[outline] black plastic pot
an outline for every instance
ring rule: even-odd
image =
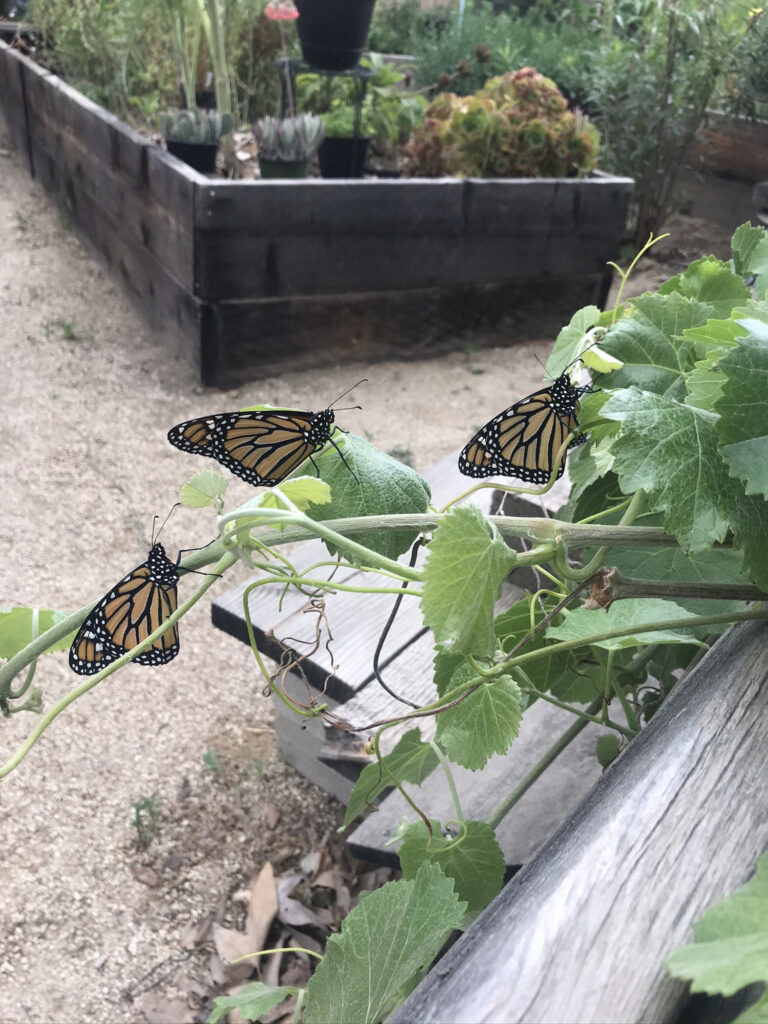
[[[321,174],[323,178],[359,178],[363,176],[365,160],[370,138],[326,137],[321,144],[318,151],[318,157]]]
[[[308,161],[306,159],[297,161],[267,160],[260,157],[259,160],[261,179],[302,178],[306,178]]]
[[[296,0],[296,6],[299,12],[297,26],[303,58],[311,66],[326,70],[347,70],[355,67],[364,49],[376,0]]]
[[[166,140],[167,150],[196,170],[205,174],[214,173],[218,144],[202,144],[178,142]]]

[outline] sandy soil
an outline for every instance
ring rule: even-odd
[[[4,881],[0,923],[0,1021],[126,1021],[163,1019],[148,998],[184,997],[209,982],[208,949],[192,953],[182,945],[185,931],[211,911],[227,924],[239,920],[231,897],[269,857],[279,871],[296,862],[339,820],[332,800],[274,757],[271,704],[264,699],[249,649],[210,627],[208,602],[200,603],[182,623],[182,654],[161,670],[129,666],[69,709],[50,729],[20,768],[0,785]],[[25,604],[72,610],[101,595],[117,578],[147,557],[153,514],[165,515],[189,476],[208,462],[181,455],[164,440],[168,427],[182,419],[258,401],[318,409],[360,377],[371,380],[358,394],[365,411],[347,414],[343,424],[423,469],[464,442],[472,428],[538,383],[549,341],[469,355],[461,351],[432,362],[341,365],[324,371],[298,372],[225,392],[201,390],[192,366],[168,356],[161,340],[150,333],[100,266],[73,234],[0,136],[0,222],[3,226],[0,290],[2,505],[0,512],[0,605]],[[211,513],[178,509],[162,537],[169,551],[206,543],[213,535]],[[36,677],[48,707],[76,683],[62,652],[41,660]],[[132,804],[153,797],[159,815],[148,849],[138,850]],[[712,228],[688,224],[682,255],[667,244],[672,266],[711,249]],[[2,760],[11,754],[37,719],[24,713],[0,722]],[[250,495],[247,484],[231,478],[228,507]],[[651,263],[638,285],[653,285],[671,271]],[[245,571],[239,568],[212,593],[234,585]],[[159,884],[149,887],[140,867],[152,867]]]

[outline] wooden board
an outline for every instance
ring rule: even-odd
[[[555,335],[576,309],[591,303],[601,304],[610,283],[610,275],[600,274],[558,281],[556,288],[550,279],[520,283],[426,288],[380,292],[231,302],[224,301],[203,305],[202,354],[202,378],[205,385],[224,388],[294,369],[324,367],[351,360],[420,359],[434,357],[471,342],[479,347],[506,345]]]
[[[29,161],[27,122],[22,76],[23,62],[22,55],[0,39],[0,110],[6,123],[10,144],[27,159],[29,170],[33,171]]]
[[[738,625],[722,637],[551,839],[477,919],[390,1020],[399,1024],[410,1022],[661,1022],[675,1019],[685,997],[685,987],[668,976],[662,962],[678,945],[692,941],[692,924],[710,906],[745,883],[768,844],[768,796],[764,768],[768,737],[768,630],[762,622]]]

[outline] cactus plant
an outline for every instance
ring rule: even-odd
[[[158,116],[160,130],[168,142],[204,145],[216,145],[222,136],[228,134],[233,125],[232,116],[227,113],[220,113],[215,110],[208,111],[195,108],[187,110],[175,110],[162,113]]]
[[[462,97],[443,92],[427,109],[425,123],[415,129],[406,148],[406,174],[424,176],[452,175],[459,177],[568,177],[582,175],[596,169],[599,144],[598,131],[579,110],[571,111],[555,83],[531,67],[491,78],[474,96]]]
[[[279,119],[269,116],[261,118],[252,126],[258,145],[259,156],[261,160],[288,162],[304,161],[314,154],[322,142],[324,135],[324,124],[320,117],[310,114],[300,114],[294,117]]]

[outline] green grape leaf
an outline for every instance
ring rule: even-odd
[[[183,505],[192,508],[201,508],[211,505],[221,510],[221,500],[228,486],[228,481],[222,475],[215,471],[206,469],[195,474],[181,489],[180,495]]]
[[[625,629],[627,635],[596,641],[591,645],[608,650],[615,650],[661,643],[668,644],[691,644],[697,642],[688,629],[673,630],[662,628],[646,632],[632,633],[633,627],[668,620],[686,618],[688,613],[675,602],[659,599],[645,598],[619,600],[612,603],[608,610],[579,608],[572,611],[561,625],[547,628],[547,638],[563,641],[571,641],[618,629]]]
[[[69,613],[47,609],[37,609],[21,606],[0,607],[0,658],[9,659],[13,657],[39,636],[58,623],[67,618]],[[73,631],[59,640],[44,652],[46,654],[68,649],[73,640],[77,630]]]
[[[755,321],[742,321],[742,327],[748,331],[748,336],[741,338],[736,345],[719,359],[719,367],[725,376],[721,396],[716,402],[715,411],[720,416],[716,428],[721,444],[721,453],[732,475],[740,479],[746,486],[746,495],[760,495],[768,499],[768,326]]]
[[[615,388],[625,388],[633,385],[656,394],[681,395],[683,391],[683,375],[692,366],[693,343],[682,336],[685,330],[703,324],[713,312],[712,307],[676,293],[667,295],[645,294],[636,300],[632,314],[615,325],[603,339],[602,348],[622,361],[624,366],[609,376],[606,385]]]
[[[734,499],[730,516],[734,534],[734,546],[743,553],[743,568],[751,580],[768,594],[768,502],[757,496],[747,496],[740,490]]]
[[[747,222],[736,229],[731,242],[734,267],[736,273],[743,277],[755,276],[754,288],[759,296],[763,296],[768,288],[768,232],[762,227],[754,226]]]
[[[686,270],[665,282],[658,290],[658,294],[663,295],[678,294],[713,307],[715,317],[722,319],[730,317],[732,311],[737,305],[750,298],[750,292],[741,277],[734,273],[727,264],[713,256],[706,256],[690,264]]]
[[[686,376],[686,387],[687,393],[684,400],[685,404],[718,415],[715,410],[715,404],[722,394],[722,389],[726,379],[720,367],[719,362],[723,351],[715,349],[703,360],[696,362],[694,369]]]
[[[596,755],[600,765],[604,768],[608,767],[616,758],[619,753],[621,744],[618,736],[614,733],[600,735],[597,739],[596,744]]]
[[[756,874],[750,882],[731,896],[710,908],[694,927],[695,944],[678,948],[666,959],[666,967],[672,976],[691,982],[691,991],[730,996],[746,986],[759,982],[768,983],[768,853],[757,861]],[[737,1019],[737,1023],[768,1021],[768,993],[764,993],[758,1004],[751,1007]]]
[[[437,742],[451,760],[472,771],[480,770],[494,753],[505,754],[518,734],[524,706],[524,698],[516,682],[507,674],[481,685],[476,691],[456,705],[437,715]],[[464,664],[455,672],[451,681],[452,687],[475,675],[470,666]]]
[[[331,488],[331,501],[322,505],[310,504],[306,512],[309,517],[317,521],[331,520],[340,518],[425,512],[430,499],[430,488],[415,471],[355,435],[337,433],[334,439],[342,451],[347,463],[360,480],[359,485],[336,451],[329,445],[314,457],[321,477]],[[389,558],[396,558],[410,548],[417,535],[417,531],[407,529],[379,531],[355,535],[357,542]],[[295,475],[306,475],[310,470],[305,462],[297,471]],[[333,556],[340,552],[333,544],[325,543]]]
[[[280,500],[283,495],[298,508],[302,511],[308,510],[310,504],[319,505],[328,505],[331,500],[331,491],[329,485],[323,480],[315,476],[301,476],[288,478],[273,488],[261,492],[247,501],[238,511],[246,511],[258,508],[287,508],[286,502]]]
[[[729,348],[735,345],[737,338],[743,334],[743,329],[732,319],[719,320],[715,319],[708,319],[704,325],[684,330],[683,335],[686,340],[694,343],[697,354],[704,357],[712,348]]]
[[[726,466],[718,454],[715,415],[654,394],[631,388],[614,393],[602,410],[604,417],[622,422],[622,433],[613,443],[614,465],[623,494],[631,494],[641,488],[646,491],[651,509],[665,512],[664,528],[676,536],[685,551],[697,551],[723,540],[728,526],[728,516],[732,502],[731,487]]]
[[[299,994],[300,989],[293,986],[284,986],[274,987],[256,981],[246,985],[233,995],[229,996],[219,996],[214,998],[211,1015],[208,1019],[208,1024],[216,1024],[231,1011],[236,1010],[246,1021],[256,1021],[274,1007],[290,996]]]
[[[424,863],[413,880],[402,879],[388,883],[370,894],[362,894],[359,902],[342,923],[340,934],[329,937],[324,958],[308,983],[304,1024],[328,1024],[333,1021],[348,1024],[375,1024],[389,1014],[417,984],[420,974],[436,956],[449,933],[460,926],[466,907],[458,898],[451,879],[445,877],[438,865]]]
[[[588,305],[574,313],[568,325],[561,329],[546,364],[545,369],[547,376],[554,380],[561,375],[564,370],[577,356],[580,343],[586,332],[597,324],[601,314],[599,307],[592,305]]]
[[[422,608],[425,624],[432,628],[437,644],[450,653],[489,656],[496,650],[496,639],[493,628],[494,605],[500,596],[502,583],[516,562],[516,555],[487,523],[476,505],[454,506],[434,532],[423,571]]]
[[[398,781],[419,784],[434,770],[438,763],[437,755],[430,744],[422,742],[419,729],[415,727],[403,735],[390,753],[383,756],[382,760]],[[360,774],[352,790],[341,827],[345,827],[357,817],[384,790],[392,787],[392,781],[380,768],[377,761],[367,765]]]
[[[464,829],[456,838],[443,835],[440,823],[432,820],[432,836],[422,821],[413,822],[405,831],[398,853],[404,879],[414,879],[422,863],[437,863],[447,877],[452,879],[459,898],[467,903],[467,913],[474,914],[483,909],[500,891],[504,881],[505,859],[492,827],[484,822],[475,820],[464,820]]]

